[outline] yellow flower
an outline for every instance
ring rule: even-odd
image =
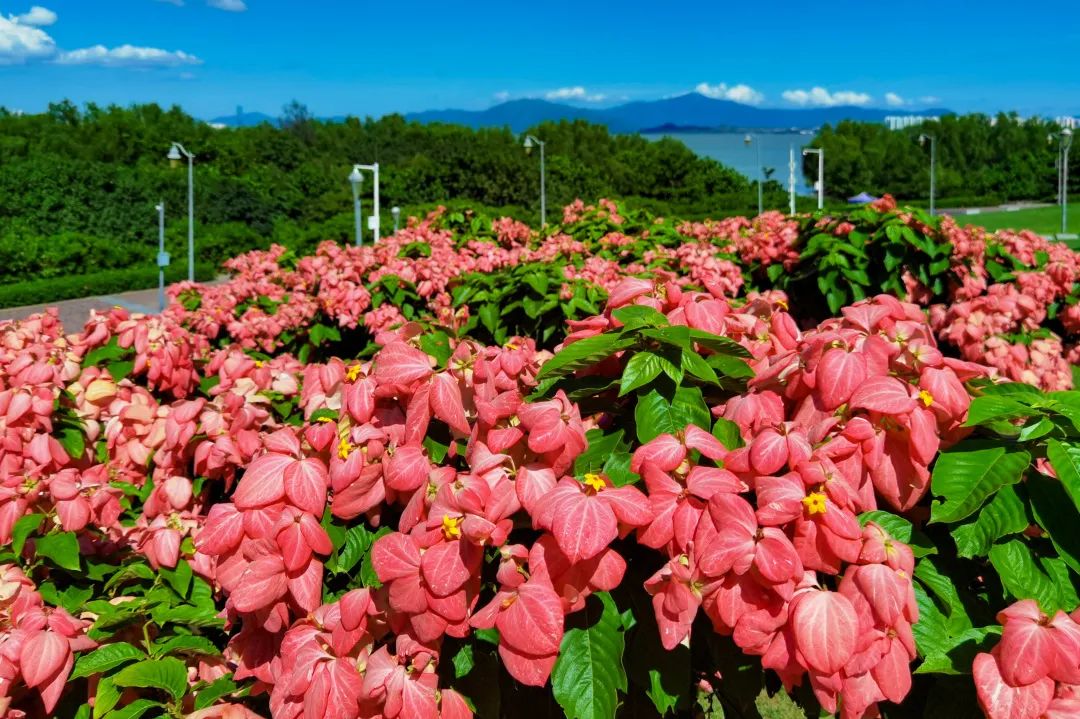
[[[347,460],[350,454],[356,447],[350,443],[347,437],[342,437],[338,446],[338,455],[340,459]]]
[[[358,363],[353,365],[348,369],[346,374],[346,378],[348,382],[355,382],[359,377],[362,370],[362,366]]]
[[[825,514],[827,507],[825,494],[818,492],[812,492],[803,499],[802,502],[810,515],[819,514]]]
[[[919,398],[923,403],[925,407],[929,407],[934,403],[934,399],[931,393],[925,390],[921,390],[918,395]]]
[[[447,540],[457,539],[461,537],[461,525],[463,521],[463,517],[455,517],[448,515],[444,515],[442,521],[442,529],[444,536]]]
[[[603,479],[602,476],[594,473],[586,473],[583,478],[584,484],[593,490],[598,492],[605,488],[606,484]]]

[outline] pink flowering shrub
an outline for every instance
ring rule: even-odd
[[[518,222],[431,214],[372,247],[323,246],[306,258],[277,247],[231,259],[232,280],[217,285],[176,285],[165,314],[147,318],[114,308],[67,335],[53,311],[0,326],[0,717],[444,717],[548,715],[611,717],[628,712],[715,716],[720,705],[748,715],[765,699],[850,718],[923,712],[947,695],[996,719],[1072,716],[1080,682],[1076,526],[1080,401],[1073,391],[1039,391],[1071,386],[1075,255],[1032,237],[932,227],[910,212],[862,210],[843,220],[765,217],[694,225],[653,220],[604,201],[567,207],[562,227],[539,233]],[[832,271],[866,297],[837,296]],[[810,292],[799,272],[812,260],[821,264]],[[877,251],[899,258],[885,281]]]

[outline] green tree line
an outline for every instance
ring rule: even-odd
[[[156,202],[165,201],[168,218],[168,245],[176,263],[186,255],[186,167],[171,167],[165,155],[174,140],[196,155],[196,239],[200,261],[219,262],[239,252],[278,241],[302,249],[324,239],[348,239],[352,233],[352,195],[347,178],[352,164],[380,162],[383,227],[389,227],[389,207],[397,205],[408,211],[449,201],[493,208],[537,223],[539,212],[539,158],[524,151],[522,137],[506,129],[472,129],[452,125],[407,123],[400,115],[326,123],[312,118],[302,104],[292,102],[280,123],[218,130],[175,107],[164,109],[155,104],[80,108],[67,101],[51,104],[45,114],[19,115],[0,109],[0,283],[151,264],[157,249]],[[557,222],[560,207],[579,197],[591,200],[601,197],[638,198],[659,214],[669,210],[687,216],[745,212],[755,205],[755,190],[747,178],[713,160],[700,158],[675,139],[652,141],[636,135],[611,135],[605,127],[579,122],[545,123],[529,131],[546,141],[548,218]],[[363,190],[370,213],[370,175]]]
[[[929,196],[930,174],[930,144],[918,141],[921,134],[934,135],[937,143],[936,174],[938,205],[988,204],[1013,200],[1053,200],[1057,195],[1058,124],[1039,118],[1021,118],[1014,114],[1000,114],[992,118],[984,114],[947,115],[919,126],[894,131],[881,124],[846,121],[821,128],[811,146],[825,149],[825,187],[830,195],[846,197],[865,191],[875,195],[890,193],[901,200],[921,200]],[[804,159],[804,174],[816,179],[817,159],[811,156]],[[1071,162],[1070,172],[1071,187],[1080,187],[1080,162]]]

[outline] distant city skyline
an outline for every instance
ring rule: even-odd
[[[554,1],[541,7],[475,0],[464,10],[448,11],[445,4],[424,0],[406,5],[331,1],[303,4],[281,0],[45,0],[35,2],[0,0],[0,106],[35,113],[54,101],[177,104],[201,118],[228,115],[238,106],[276,116],[291,98],[305,103],[315,115],[378,115],[448,108],[483,109],[510,99],[539,98],[591,108],[694,92],[759,107],[790,108],[848,105],[913,111],[942,106],[957,111],[1008,111],[1052,117],[1080,115],[1080,79],[1076,49],[1080,44],[1080,5],[1056,4],[1050,14],[1000,1],[888,5],[842,1],[823,6],[802,2],[773,3],[766,12],[756,4],[683,3],[677,13],[635,0],[613,4]]]

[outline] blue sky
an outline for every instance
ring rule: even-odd
[[[1080,2],[1018,4],[998,1],[876,2],[638,2],[471,0],[460,2],[340,0],[36,0],[0,0],[0,105],[33,113],[58,99],[124,104],[147,101],[179,105],[202,118],[232,113],[236,106],[276,114],[289,99],[300,99],[317,115],[369,115],[447,107],[480,109],[507,98],[546,97],[599,106],[693,91],[776,108],[845,104],[916,109],[930,105],[961,111],[1017,110],[1024,114],[1080,114]]]

